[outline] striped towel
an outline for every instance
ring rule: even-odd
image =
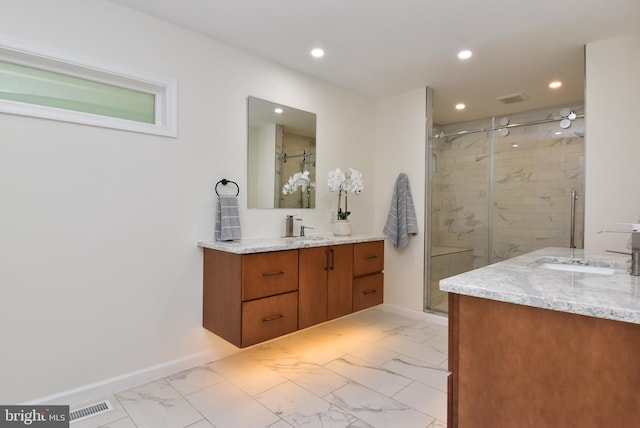
[[[408,244],[409,240],[409,235],[414,235],[418,233],[417,219],[408,177],[405,173],[401,173],[396,181],[387,220],[383,231],[386,236],[393,244],[395,248],[401,248]]]
[[[238,202],[236,196],[219,195],[218,200],[215,224],[215,241],[224,241],[239,240],[241,236]]]

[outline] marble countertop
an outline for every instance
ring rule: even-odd
[[[501,262],[441,280],[440,289],[448,292],[552,310],[626,322],[640,324],[640,277],[629,275],[630,256],[602,251],[561,248],[545,248]],[[616,269],[612,276],[593,273],[582,273],[545,269],[539,265],[550,258],[575,259],[601,262]]]
[[[217,241],[202,241],[198,242],[198,247],[213,249],[238,254],[248,254],[275,251],[290,250],[294,249],[344,244],[377,241],[386,239],[384,235],[363,235],[341,236],[315,234],[304,237],[291,237],[249,238],[238,241],[221,242]]]

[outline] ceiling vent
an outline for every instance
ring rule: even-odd
[[[510,94],[505,96],[497,97],[497,100],[505,104],[511,104],[526,101],[528,98],[524,93],[520,92],[518,93]]]

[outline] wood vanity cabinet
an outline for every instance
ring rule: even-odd
[[[304,328],[351,313],[352,307],[353,257],[354,248],[353,244],[305,248],[299,250],[299,312],[298,325],[300,329]]]
[[[383,293],[384,245],[384,241],[371,241],[373,242],[358,243],[354,244],[353,299],[352,310],[354,312],[383,303]]]
[[[246,254],[238,254],[204,247],[203,298],[203,326],[238,347],[245,347],[382,303],[383,291],[384,241],[375,241]]]
[[[454,428],[570,427],[590,428],[607,427],[638,427],[640,419],[640,399],[637,394],[640,383],[640,370],[638,360],[640,353],[640,324],[617,321],[457,294],[449,292],[449,362],[447,427]]]
[[[203,304],[203,326],[228,341],[239,347],[245,347],[295,331],[298,327],[298,250],[279,251],[251,254],[237,254],[204,248]]]

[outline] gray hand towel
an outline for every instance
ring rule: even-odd
[[[218,197],[218,201],[216,213],[215,230],[215,241],[224,241],[239,240],[241,236],[239,213],[238,204],[236,196],[230,196],[222,195]]]
[[[383,231],[386,236],[393,244],[395,248],[401,248],[407,245],[409,241],[409,235],[414,235],[418,233],[417,219],[408,177],[405,173],[400,173],[395,184],[387,220]]]

